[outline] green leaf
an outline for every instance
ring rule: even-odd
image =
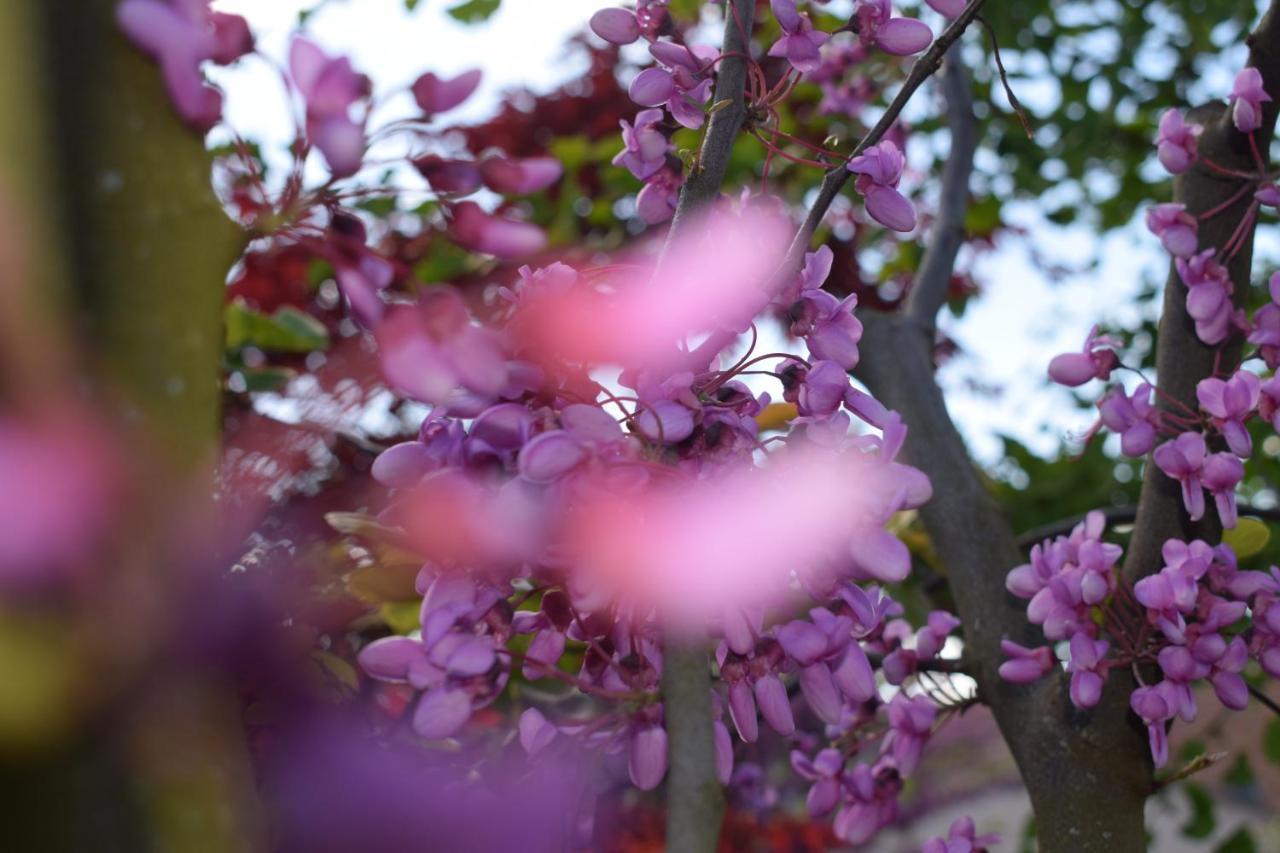
[[[405,635],[420,628],[420,619],[421,601],[416,599],[407,601],[389,602],[380,606],[379,613],[383,620],[396,634]]]
[[[1256,853],[1257,848],[1249,829],[1242,826],[1234,833],[1215,848],[1215,853]]]
[[[241,300],[237,300],[226,306],[224,314],[225,332],[225,345],[228,350],[236,350],[250,345],[266,351],[289,352],[308,352],[327,348],[329,344],[328,331],[322,323],[304,312],[292,306],[281,307],[271,316],[250,308]]]
[[[1236,554],[1237,558],[1242,560],[1261,552],[1266,546],[1270,539],[1270,531],[1268,526],[1262,522],[1253,518],[1243,517],[1238,520],[1237,526],[1233,529],[1224,531],[1222,539],[1224,543],[1232,547]]]
[[[1264,731],[1263,740],[1263,753],[1269,762],[1280,764],[1280,719],[1273,718],[1268,723]]]
[[[406,10],[411,12],[414,11],[419,4],[420,0],[404,0],[404,3]]]
[[[1206,838],[1212,834],[1216,825],[1213,800],[1203,788],[1197,785],[1188,783],[1184,788],[1191,802],[1192,813],[1181,829],[1182,834],[1188,837],[1199,839]]]
[[[1244,788],[1252,788],[1255,784],[1255,777],[1247,757],[1241,753],[1237,758],[1225,775],[1224,780],[1229,785]]]
[[[447,13],[455,19],[467,24],[474,24],[484,22],[498,10],[501,0],[467,0],[447,9]]]

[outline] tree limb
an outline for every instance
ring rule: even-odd
[[[717,847],[724,810],[723,792],[716,776],[712,719],[710,663],[705,640],[671,633],[665,636],[662,685],[664,718],[668,739],[668,759],[666,849],[678,853],[714,853]],[[755,0],[730,0],[725,4],[724,59],[720,64],[713,101],[718,107],[710,117],[697,164],[682,187],[667,241],[668,247],[694,220],[693,215],[717,197],[729,164],[731,152],[746,115],[745,93]]]
[[[850,154],[851,159],[880,141],[919,87],[941,67],[944,56],[952,44],[957,41],[980,11],[986,0],[972,0],[969,4],[933,42],[928,49],[913,65],[903,85],[875,126],[859,141]],[[827,171],[821,184],[816,198],[789,248],[785,269],[799,269],[810,240],[850,175],[845,163],[841,162]]]
[[[938,214],[934,224],[932,237],[910,290],[905,310],[908,317],[925,329],[933,329],[938,311],[945,302],[956,259],[965,237],[965,218],[969,202],[969,185],[977,142],[976,119],[973,112],[971,84],[968,74],[958,55],[959,49],[954,47],[947,54],[943,79],[950,134],[950,148],[943,172]]]
[[[1160,406],[1169,409],[1172,399],[1193,409],[1198,408],[1195,386],[1217,368],[1231,373],[1238,366],[1242,341],[1236,330],[1221,351],[1200,341],[1186,309],[1187,288],[1172,264],[1165,288],[1156,359]],[[1184,511],[1179,484],[1152,464],[1146,466],[1133,535],[1124,566],[1124,574],[1131,582],[1161,569],[1163,543],[1170,538],[1218,540],[1222,532],[1216,514],[1208,513],[1200,522],[1191,522]],[[1248,137],[1235,129],[1227,107],[1220,102],[1193,109],[1188,118],[1205,126],[1198,144],[1202,160],[1174,180],[1173,201],[1183,203],[1194,216],[1227,202],[1239,187],[1239,180],[1223,176],[1203,165],[1203,157],[1229,168],[1251,172],[1255,167]],[[1261,72],[1266,90],[1276,100],[1264,105],[1259,138],[1270,141],[1274,133],[1280,101],[1280,0],[1272,5],[1248,40],[1250,51],[1248,64]],[[1249,194],[1198,226],[1198,250],[1223,247],[1251,203]],[[1227,265],[1237,307],[1245,302],[1250,284],[1254,232],[1251,227],[1240,250]],[[1270,146],[1260,145],[1264,157]]]

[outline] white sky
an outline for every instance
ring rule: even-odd
[[[997,433],[1011,434],[1040,451],[1052,451],[1063,434],[1083,432],[1090,416],[1074,409],[1066,392],[1049,386],[1044,374],[1049,359],[1056,353],[1080,347],[1091,325],[1100,320],[1130,322],[1138,319],[1129,301],[1147,279],[1163,279],[1167,262],[1153,238],[1140,227],[1125,228],[1100,244],[1087,228],[1047,230],[1030,204],[1012,209],[1016,223],[1032,230],[1032,241],[1011,238],[979,262],[978,274],[986,289],[959,321],[943,318],[944,327],[960,344],[964,353],[942,370],[950,407],[977,457],[990,463],[997,458]],[[584,61],[565,52],[564,43],[607,0],[506,0],[486,26],[467,26],[453,20],[444,11],[454,0],[422,0],[416,12],[406,13],[402,0],[333,0],[310,19],[308,29],[327,51],[350,56],[356,68],[372,76],[379,94],[406,86],[426,69],[446,76],[479,66],[486,75],[479,93],[453,116],[475,121],[491,113],[504,90],[524,86],[543,92],[584,71]],[[270,65],[252,57],[232,69],[215,69],[215,78],[227,91],[227,117],[231,126],[246,130],[269,150],[280,150],[290,139],[289,105]],[[247,16],[263,53],[282,64],[299,10],[314,4],[307,0],[215,0],[217,8]],[[1045,269],[1031,256],[1030,243],[1049,259],[1079,266],[1100,250],[1102,263],[1089,274],[1051,283]],[[411,100],[403,93],[382,107],[381,118],[413,114]],[[974,389],[979,385],[999,389],[995,395]],[[1021,93],[1034,109],[1034,92]]]

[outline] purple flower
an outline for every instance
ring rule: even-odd
[[[801,72],[810,72],[816,70],[821,62],[819,48],[829,39],[829,34],[819,30],[815,30],[808,16],[797,12],[794,0],[771,0],[771,6],[784,34],[769,50],[769,56],[785,57],[794,68]]]
[[[1202,485],[1213,495],[1220,520],[1224,528],[1231,529],[1237,525],[1237,508],[1235,494],[1235,489],[1244,476],[1243,462],[1232,453],[1216,453],[1208,456],[1205,460],[1201,474]]]
[[[641,32],[639,23],[634,12],[619,8],[608,8],[597,11],[590,19],[589,24],[592,31],[603,40],[612,44],[621,46],[633,43],[640,38]]]
[[[884,140],[848,162],[848,169],[858,175],[855,187],[864,197],[868,214],[882,224],[894,230],[905,232],[913,230],[916,223],[916,215],[913,206],[896,188],[901,178],[905,162],[905,156],[891,140]]]
[[[852,295],[841,301],[827,291],[813,289],[803,291],[799,300],[791,306],[789,313],[791,320],[790,333],[804,338],[814,359],[834,362],[846,370],[852,370],[857,364],[859,355],[857,346],[863,331],[862,325],[851,312],[856,305],[856,296]]]
[[[636,727],[631,734],[628,757],[628,770],[632,783],[641,790],[652,790],[660,784],[667,770],[667,733],[660,725],[642,725]]]
[[[1168,681],[1163,681],[1153,687],[1147,686],[1137,688],[1131,696],[1131,708],[1142,720],[1148,728],[1150,748],[1155,766],[1161,769],[1168,761],[1168,743],[1165,723],[1176,715],[1180,704],[1174,684]]]
[[[1262,104],[1272,100],[1271,96],[1265,91],[1261,74],[1256,68],[1248,67],[1241,70],[1235,78],[1230,96],[1233,122],[1238,130],[1244,133],[1250,133],[1260,128],[1262,123]]]
[[[536,436],[524,445],[519,454],[518,465],[521,475],[531,482],[543,484],[554,482],[574,469],[586,458],[586,451],[570,433],[564,430],[550,430]]]
[[[966,6],[965,0],[926,0],[927,4],[936,11],[948,17],[956,17],[963,11]]]
[[[663,105],[674,95],[676,88],[674,78],[670,72],[662,68],[653,67],[641,71],[631,82],[628,92],[631,99],[642,106],[649,107],[657,107]]]
[[[1120,364],[1114,349],[1119,343],[1109,337],[1099,335],[1096,325],[1090,332],[1081,352],[1060,354],[1052,359],[1049,366],[1049,376],[1056,383],[1072,387],[1082,385],[1094,378],[1105,380],[1109,379],[1112,371]]]
[[[430,117],[453,109],[468,99],[482,81],[482,71],[475,69],[463,73],[453,78],[443,79],[431,72],[423,73],[412,85],[411,90],[418,107]]]
[[[449,227],[449,235],[463,248],[508,260],[529,256],[540,251],[546,246],[547,238],[542,229],[535,225],[492,215],[473,202],[465,201],[452,205],[452,217]]]
[[[908,699],[904,692],[898,692],[885,707],[889,730],[881,743],[881,753],[891,755],[899,772],[909,775],[917,766],[925,742],[929,737],[937,711],[933,701],[923,695]]]
[[[1070,643],[1070,659],[1066,669],[1071,673],[1070,696],[1073,703],[1080,708],[1090,708],[1097,704],[1100,698],[1108,666],[1104,659],[1109,648],[1108,641],[1095,639],[1083,632],[1078,632],[1072,636]]]
[[[1168,172],[1178,174],[1186,170],[1197,157],[1197,139],[1203,129],[1200,125],[1185,123],[1181,112],[1175,109],[1169,109],[1162,115],[1156,140],[1158,159]]]
[[[474,162],[466,160],[447,159],[434,154],[428,154],[413,159],[413,165],[428,182],[435,193],[463,196],[467,195],[479,189],[483,182],[480,171]]]
[[[1252,442],[1244,423],[1258,405],[1261,391],[1261,382],[1256,375],[1244,370],[1239,370],[1226,381],[1215,378],[1207,378],[1198,383],[1196,390],[1197,398],[1202,408],[1212,416],[1215,426],[1219,429],[1232,452],[1244,459],[1252,455]]]
[[[1031,649],[1008,640],[1001,640],[1001,649],[1009,659],[1000,665],[998,673],[1002,679],[1013,683],[1024,684],[1036,681],[1053,669],[1054,659],[1051,649],[1046,646]]]
[[[671,145],[667,137],[656,128],[662,120],[664,114],[658,109],[647,109],[637,113],[633,125],[625,120],[621,121],[624,148],[612,161],[614,165],[626,167],[634,177],[642,181],[653,175],[664,166]]]
[[[1216,345],[1225,339],[1228,333],[1233,310],[1231,298],[1232,286],[1226,269],[1214,259],[1216,249],[1211,248],[1186,258],[1175,257],[1175,267],[1188,289],[1186,304],[1188,312],[1195,322],[1197,335],[1205,344]]]
[[[223,98],[220,91],[206,83],[200,69],[201,64],[208,60],[224,66],[253,50],[253,39],[245,20],[240,16],[210,11],[208,0],[125,0],[116,7],[116,21],[122,32],[139,48],[158,62],[171,100],[182,119],[198,131],[206,132],[221,119]]]
[[[808,417],[826,418],[836,413],[843,403],[846,392],[850,384],[848,375],[842,366],[832,361],[816,361],[805,373],[799,388],[796,402],[801,415]]]
[[[973,817],[963,816],[951,823],[947,838],[937,837],[928,840],[922,848],[921,853],[984,853],[991,846],[1001,842],[1001,836],[995,832],[977,836]],[[930,0],[932,5],[938,0]]]
[[[1117,387],[1102,397],[1098,404],[1102,424],[1121,436],[1122,453],[1132,457],[1141,457],[1150,452],[1156,437],[1156,410],[1151,401],[1152,388],[1146,383],[1141,383],[1130,396],[1121,387]]]
[[[557,737],[558,731],[537,708],[530,707],[521,714],[518,725],[519,738],[522,748],[532,757],[547,747]]]
[[[865,44],[874,44],[891,55],[905,56],[919,52],[929,45],[933,37],[928,26],[917,20],[892,17],[891,0],[859,0],[855,13],[859,38]]]
[[[496,192],[504,194],[526,195],[547,188],[559,180],[563,173],[563,165],[553,157],[538,157],[519,159],[509,158],[498,155],[492,155],[480,161],[479,170],[485,185]]]
[[[364,125],[349,118],[351,106],[370,95],[371,84],[368,78],[355,72],[347,58],[331,58],[311,41],[297,36],[293,42],[290,52],[290,74],[306,105],[306,131],[308,139],[323,155],[335,177],[348,177],[359,170],[365,151]]]
[[[828,748],[821,751],[811,760],[801,751],[792,751],[790,755],[790,763],[797,775],[814,782],[806,797],[806,807],[811,817],[820,818],[831,812],[839,802],[845,759],[838,749]]]
[[[638,194],[636,200],[636,212],[646,224],[654,225],[664,222],[672,217],[677,206],[679,191],[684,179],[679,173],[669,168],[662,168],[645,179],[645,185]]]
[[[1195,253],[1197,246],[1197,220],[1187,212],[1182,204],[1168,203],[1154,206],[1147,211],[1146,220],[1147,228],[1160,239],[1165,249],[1173,255],[1179,257],[1189,257]]]
[[[769,725],[780,735],[788,736],[795,731],[794,719],[787,691],[780,678],[775,674],[769,673],[757,679],[754,685],[755,698],[761,714]]]
[[[1182,489],[1183,501],[1191,520],[1198,520],[1203,517],[1205,507],[1201,481],[1206,453],[1204,438],[1200,433],[1186,432],[1156,448],[1152,458],[1158,467],[1167,475],[1179,481]]]

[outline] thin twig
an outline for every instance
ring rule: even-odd
[[[958,40],[984,5],[985,0],[972,0],[969,4],[914,64],[904,84],[877,123],[857,144],[850,155],[851,159],[877,143],[893,125],[902,110],[920,86],[941,67],[943,58],[952,44]],[[818,196],[790,246],[785,263],[786,271],[798,268],[812,236],[851,174],[843,162],[828,170],[819,189]]]
[[[1260,690],[1249,684],[1248,689],[1250,694],[1262,704],[1278,716],[1280,716],[1280,704],[1278,704]]]

